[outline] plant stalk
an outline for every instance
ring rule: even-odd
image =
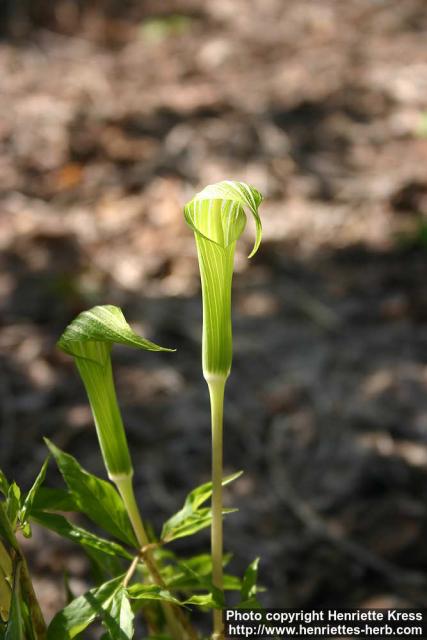
[[[222,491],[223,469],[223,407],[226,376],[218,375],[208,375],[206,378],[209,389],[211,409],[212,443],[212,517],[211,540],[212,568],[212,580],[215,588],[223,593],[223,520]],[[223,614],[221,609],[213,609],[213,631],[212,640],[224,640]]]
[[[145,562],[148,571],[154,583],[163,588],[167,588],[162,578],[150,547],[150,543],[137,505],[133,488],[132,475],[122,475],[120,476],[110,476],[112,480],[116,485],[122,498],[137,539],[141,549],[141,555]],[[162,606],[170,633],[174,640],[182,640],[188,637],[193,639],[198,636],[190,626],[184,615],[177,607],[169,603],[162,602]]]

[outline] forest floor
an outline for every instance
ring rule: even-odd
[[[226,546],[235,555],[231,566],[240,572],[256,555],[262,556],[261,581],[267,588],[262,601],[269,606],[425,605],[427,578],[427,285],[427,69],[426,48],[427,14],[424,0],[349,0],[343,4],[330,0],[216,0],[210,4],[176,0],[164,16],[148,12],[140,21],[93,23],[78,36],[39,29],[25,42],[0,41],[0,310],[1,398],[0,467],[28,489],[46,454],[41,436],[48,436],[95,472],[103,473],[89,411],[80,382],[68,359],[55,350],[55,340],[76,313],[96,303],[120,304],[131,322],[153,340],[178,349],[175,355],[116,350],[118,391],[134,456],[138,494],[147,518],[157,526],[180,505],[187,491],[209,477],[210,451],[208,396],[200,371],[201,310],[197,261],[192,234],[183,222],[182,205],[203,185],[226,178],[245,179],[266,195],[261,211],[265,234],[259,254],[248,262],[253,230],[251,224],[237,250],[234,296],[234,364],[226,401],[225,458],[227,473],[243,467],[245,475],[228,490],[227,500],[240,508],[225,524]],[[65,566],[76,592],[87,587],[88,566],[78,549],[51,537],[49,547],[38,529],[26,545],[48,616],[59,606]],[[181,546],[184,552],[208,548],[204,534]],[[48,482],[59,482],[52,470]]]

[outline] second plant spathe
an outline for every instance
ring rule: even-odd
[[[223,471],[223,407],[225,383],[230,373],[232,361],[232,337],[231,292],[236,241],[244,231],[246,223],[246,211],[250,212],[255,220],[256,238],[250,257],[255,254],[261,241],[262,228],[258,210],[262,200],[261,194],[254,188],[242,182],[223,181],[208,186],[199,193],[185,206],[184,213],[187,222],[194,232],[197,248],[202,288],[203,316],[202,357],[203,373],[209,388],[211,407],[212,445],[212,523],[211,544],[213,585],[219,592],[223,590],[222,481]],[[223,636],[222,611],[215,610],[213,640],[221,640]]]

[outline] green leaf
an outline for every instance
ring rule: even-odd
[[[6,498],[9,490],[9,483],[5,475],[1,469],[0,470],[0,491]]]
[[[212,511],[209,507],[208,508],[200,509],[194,514],[189,517],[182,523],[174,528],[173,531],[169,532],[163,540],[163,542],[168,543],[177,539],[193,535],[210,526],[212,521]],[[221,511],[224,516],[239,510],[237,509],[226,508]]]
[[[35,498],[41,486],[44,481],[49,460],[49,456],[45,461],[33,485],[27,494],[18,515],[21,527],[23,532],[26,537],[30,537],[31,531],[29,524],[27,521],[32,509]]]
[[[156,585],[138,584],[134,584],[129,587],[127,591],[130,599],[140,601],[150,601],[154,600],[166,602],[179,605],[180,601],[171,594],[168,590]]]
[[[192,510],[196,510],[209,499],[211,498],[212,494],[212,482],[208,482],[201,485],[189,493],[185,501],[184,508],[189,505]],[[238,471],[224,478],[222,482],[222,486],[226,486],[228,485],[243,475],[243,471]]]
[[[54,617],[48,628],[47,640],[70,640],[75,637],[89,626],[93,622],[98,618],[103,618],[108,610],[115,594],[120,587],[124,576],[120,576],[106,583],[99,587],[92,589],[74,600]]]
[[[55,489],[44,487],[40,487],[40,488],[35,496],[32,507],[34,511],[54,511],[77,512],[81,510],[72,495],[68,490],[60,489]]]
[[[202,589],[211,590],[212,586],[212,558],[210,554],[201,554],[187,559],[178,561],[176,564],[165,566],[162,571],[162,576],[168,588],[181,591],[192,592]],[[241,581],[238,577],[228,574],[223,574],[223,586],[224,590],[231,590],[240,591],[241,587]],[[223,555],[223,567],[227,566],[231,558],[230,554]]]
[[[74,457],[62,451],[51,442],[46,440],[48,446],[58,465],[59,469],[72,496],[81,511],[87,515],[91,520],[114,536],[126,543],[138,547],[126,510],[120,497],[112,484],[93,475],[84,470]]]
[[[198,606],[213,609],[211,608],[216,608],[216,603],[212,593],[205,594],[197,594],[192,596],[183,603],[189,605],[194,605]]]
[[[134,636],[134,616],[129,599],[126,588],[122,587],[114,593],[113,598],[106,614],[103,618],[103,625],[109,632],[111,640],[131,640]]]
[[[200,554],[193,557],[183,560],[176,561],[174,557],[174,563],[164,566],[162,572],[162,576],[168,588],[184,590],[193,590],[202,588],[206,586],[210,586],[211,582],[210,578],[212,571],[212,560],[210,554]],[[229,556],[223,559],[227,561]],[[206,580],[207,576],[210,579]]]
[[[218,595],[221,599],[220,602],[224,602],[220,591],[214,595],[214,590],[212,586],[212,560],[210,555],[206,554],[201,554],[183,561],[178,562],[176,566],[170,565],[162,572],[162,576],[168,588],[172,588],[179,591],[190,591],[206,590],[208,593],[197,593],[192,595],[180,604],[187,605],[194,605],[207,608],[215,608],[219,606]],[[224,557],[224,567],[230,559],[230,554]],[[230,581],[226,579],[227,587]]]
[[[235,244],[245,228],[246,218],[245,209],[250,211],[254,218],[256,227],[256,239],[250,257],[255,254],[261,241],[262,228],[258,210],[263,197],[256,189],[242,182],[224,181],[206,187],[185,205],[184,212],[185,220],[195,233],[202,287],[203,307],[203,369],[205,377],[214,375],[226,378],[230,372],[232,360],[231,291],[233,273]]]
[[[223,577],[223,589],[226,591],[240,591],[241,589],[241,579],[237,576],[236,576],[229,574],[224,574]]]
[[[10,485],[7,497],[7,516],[11,525],[12,529],[14,529],[16,525],[18,517],[18,513],[20,509],[21,505],[21,491],[18,485],[14,482]]]
[[[161,539],[165,542],[171,542],[172,540],[191,535],[210,525],[212,516],[210,508],[200,508],[208,500],[209,500],[212,494],[212,483],[208,482],[198,487],[189,493],[185,500],[183,508],[171,517],[164,525],[162,530]],[[243,472],[240,471],[225,478],[222,483],[225,486],[241,476]],[[224,509],[223,513],[226,514],[236,510],[231,509]]]
[[[44,527],[55,532],[60,535],[87,548],[92,548],[103,553],[114,557],[119,556],[126,559],[131,560],[132,556],[120,545],[116,543],[100,537],[90,532],[71,523],[62,515],[44,512],[36,512],[34,511],[31,518]]]
[[[251,599],[256,595],[257,591],[257,582],[258,574],[259,558],[256,558],[248,567],[245,572],[242,583],[241,596],[241,601],[244,602]]]

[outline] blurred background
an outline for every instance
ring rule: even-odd
[[[0,467],[27,490],[47,453],[41,436],[48,436],[95,473],[104,474],[84,391],[70,361],[54,348],[63,328],[79,311],[103,302],[119,305],[138,331],[163,345],[179,348],[176,354],[153,354],[117,348],[114,356],[119,394],[135,462],[137,491],[145,515],[157,527],[180,506],[187,491],[210,478],[210,435],[208,395],[200,370],[201,312],[198,269],[193,237],[183,220],[182,205],[207,183],[227,178],[248,180],[267,197],[261,211],[265,237],[258,255],[247,261],[254,233],[251,224],[238,247],[234,293],[235,358],[226,401],[225,462],[227,473],[244,467],[246,474],[227,491],[227,501],[241,510],[225,521],[226,548],[235,554],[230,568],[240,573],[256,555],[262,556],[260,582],[268,588],[262,599],[265,606],[425,605],[427,581],[427,288],[427,8],[424,0],[261,0],[126,0],[0,0],[0,306],[1,400]],[[76,594],[89,585],[88,564],[78,548],[37,530],[26,546],[45,611],[50,617],[64,599],[63,572],[67,568]],[[180,545],[184,554],[208,549],[207,533]],[[60,481],[52,468],[48,480],[51,485]]]

